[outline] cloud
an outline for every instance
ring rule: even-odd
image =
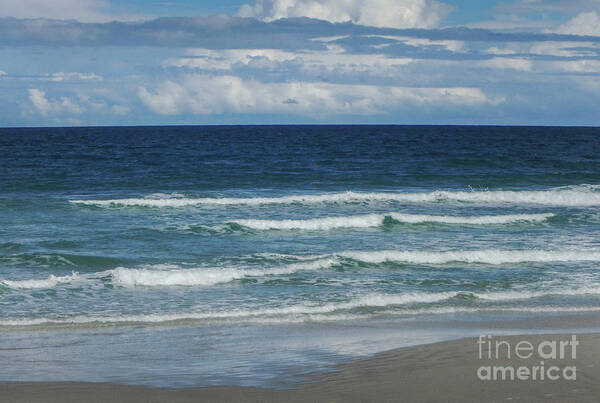
[[[300,17],[306,17],[325,20],[332,22],[345,22],[350,21],[357,24],[380,27],[409,28],[421,27],[426,28],[438,26],[452,9],[446,4],[433,0],[297,0],[257,0],[254,5],[244,4],[237,14],[243,17],[252,17],[262,19],[266,21],[271,21],[283,18]]]
[[[541,13],[576,13],[589,10],[600,6],[600,0],[518,0],[511,2],[500,2],[495,8],[496,12],[501,12],[509,14],[535,14],[539,15]]]
[[[110,20],[112,17],[104,12],[108,7],[108,3],[101,0],[0,0],[0,17],[31,18],[39,18],[60,19],[64,20],[73,19],[90,22],[105,21]]]
[[[396,41],[400,41],[409,46],[416,47],[437,47],[453,52],[463,52],[465,45],[464,41],[450,40],[434,40],[426,38],[415,38],[408,36],[380,35],[372,35],[376,37],[391,39]]]
[[[0,18],[0,44],[12,46],[33,45],[88,46],[146,46],[179,47],[201,46],[211,48],[272,47],[293,49],[304,48],[315,49],[322,48],[322,44],[310,40],[311,37],[323,36],[338,32],[372,30],[377,28],[367,28],[345,24],[335,25],[325,21],[317,21],[306,19],[299,19],[280,22],[266,23],[255,19],[234,17],[226,15],[207,17],[186,17],[162,18],[146,21],[136,22],[84,23],[72,20],[30,19]]]
[[[371,76],[390,76],[398,73],[397,67],[406,65],[412,62],[411,58],[390,57],[384,54],[373,54],[369,55],[345,53],[341,47],[331,46],[325,51],[302,51],[296,52],[273,49],[237,49],[227,50],[189,49],[187,57],[171,58],[162,63],[164,67],[184,68],[207,71],[236,71],[240,72],[245,70],[263,74],[279,73],[308,75],[318,77],[326,74],[338,76],[357,73],[365,73]]]
[[[480,21],[475,23],[469,24],[469,26],[495,30],[499,30],[552,32],[556,25],[577,14],[600,8],[600,0],[513,0],[511,1],[500,1],[492,8],[492,12],[494,19],[491,21]]]
[[[3,76],[8,75],[5,71],[1,70],[0,71],[0,76]]]
[[[503,58],[498,57],[487,60],[481,61],[477,64],[480,66],[489,68],[494,69],[508,69],[520,71],[532,71],[533,67],[533,61],[523,58]]]
[[[62,97],[59,99],[55,99],[51,100],[46,97],[46,93],[39,89],[29,89],[29,99],[35,109],[43,116],[71,114],[82,114],[85,110],[83,107],[74,103],[68,97]]]
[[[592,42],[579,42],[549,41],[541,42],[517,42],[507,43],[502,46],[493,46],[484,50],[486,54],[493,55],[514,55],[518,54],[532,58],[545,58],[549,59],[564,58],[583,58],[596,57],[600,55],[600,47],[598,43]]]
[[[520,75],[512,77],[513,82],[519,80],[531,83],[538,79],[543,78],[545,74],[559,75],[569,75],[574,76],[583,74],[588,75],[600,75],[600,60],[586,59],[564,60],[541,60],[529,59],[521,57],[497,57],[491,59],[476,61],[470,63],[470,68],[477,67],[496,70],[512,70],[520,72]],[[442,61],[439,63],[454,67],[455,71],[464,71],[468,62],[453,61],[453,62]]]
[[[548,66],[547,71],[554,72],[568,73],[572,73],[579,74],[577,73],[594,74],[600,74],[600,60],[587,60],[560,61],[546,62],[547,66]]]
[[[0,79],[8,95],[0,103],[0,120],[13,124],[63,124],[76,117],[86,124],[109,124],[225,123],[336,122],[409,123],[504,123],[594,122],[593,106],[598,100],[597,87],[584,85],[600,75],[600,36],[580,36],[581,31],[569,30],[567,20],[577,13],[563,15],[564,27],[550,32],[501,32],[460,27],[436,29],[414,28],[386,28],[338,22],[335,15],[328,21],[294,16],[295,10],[285,9],[290,18],[278,19],[266,13],[260,19],[226,15],[194,18],[165,18],[136,22],[86,23],[62,20],[0,18],[0,45],[3,49],[2,68],[11,74]],[[353,0],[319,1],[319,5],[334,5],[337,15],[365,25],[364,5]],[[289,0],[288,6],[309,4],[309,0]],[[410,4],[402,0],[395,3],[398,7]]]
[[[590,12],[584,12],[579,14],[564,24],[558,26],[555,30],[556,33],[564,34],[581,35],[600,36],[600,16],[594,11]]]
[[[43,76],[39,79],[46,81],[60,82],[67,81],[102,81],[103,79],[102,77],[94,73],[64,72],[58,72],[47,76]]]
[[[142,102],[155,113],[163,115],[174,115],[188,113],[199,115],[206,115],[230,113],[237,114],[277,114],[306,115],[320,118],[332,115],[358,115],[383,114],[409,106],[427,107],[431,106],[440,107],[457,106],[470,107],[503,101],[498,99],[489,99],[479,88],[424,88],[346,84],[333,84],[318,82],[300,82],[266,83],[255,80],[245,80],[237,76],[187,75],[181,82],[167,81],[152,92],[143,87],[139,89],[138,95]]]
[[[451,50],[461,46],[460,42],[470,41],[485,42],[566,41],[589,41],[593,39],[578,36],[547,33],[510,33],[460,27],[440,29],[411,29],[384,28],[352,24],[335,23],[307,18],[293,18],[266,22],[255,19],[221,15],[208,17],[180,18],[163,18],[139,22],[86,23],[43,19],[26,19],[0,18],[0,45],[17,46],[29,45],[88,46],[130,46],[137,47],[148,46],[173,48],[198,47],[214,49],[242,49],[274,48],[288,50],[324,50],[327,44],[337,43],[349,47],[360,47],[364,42],[355,42],[358,36],[365,37],[372,34],[373,40],[364,46],[383,45],[385,37],[412,38],[429,41],[429,48],[437,46]],[[424,45],[425,41],[413,44]],[[321,40],[328,38],[329,42]]]

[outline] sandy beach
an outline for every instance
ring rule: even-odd
[[[110,384],[78,383],[0,383],[0,400],[7,403],[26,402],[34,403],[43,402],[228,402],[386,402],[396,401],[417,402],[499,402],[513,401],[534,402],[596,402],[600,393],[600,369],[599,365],[600,334],[576,335],[575,352],[572,345],[573,335],[553,335],[500,336],[489,339],[471,338],[393,350],[337,367],[335,371],[325,374],[314,374],[310,380],[290,390],[278,390],[236,387],[215,387],[192,389],[162,389]],[[509,371],[495,380],[480,380],[489,374],[480,367],[527,368],[529,380],[518,380],[517,374],[524,376],[525,372],[516,372],[511,381]],[[532,369],[541,365],[546,377],[542,380],[538,371],[536,380],[532,380]],[[556,358],[544,359],[554,352]],[[510,349],[511,359],[506,358]],[[577,379],[567,379],[575,375]]]

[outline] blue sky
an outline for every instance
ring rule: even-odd
[[[499,1],[445,0],[231,0],[212,1],[155,0],[0,0],[0,126],[318,123],[475,124],[599,125],[600,85],[600,0],[511,0]]]

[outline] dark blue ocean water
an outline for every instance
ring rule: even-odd
[[[462,332],[451,326],[440,330],[423,330],[424,323],[466,321],[483,330],[491,314],[498,321],[600,311],[600,128],[337,126],[238,126],[234,127],[171,127],[0,129],[0,334],[5,339],[0,348],[1,361],[22,363],[0,369],[0,379],[112,381],[177,386],[223,383],[263,385],[294,368],[321,368],[341,357],[360,355],[411,342],[442,339]],[[111,366],[89,364],[109,356]]]

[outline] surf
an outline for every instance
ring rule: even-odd
[[[373,251],[350,251],[340,252],[334,255],[367,263],[373,263],[396,262],[418,264],[429,264],[436,265],[452,263],[474,263],[496,265],[511,263],[539,263],[562,262],[578,262],[589,261],[596,262],[600,261],[600,251],[594,250],[514,250],[487,249],[483,250],[430,251],[389,250]]]
[[[494,303],[516,302],[523,300],[564,295],[599,295],[600,288],[594,290],[583,288],[571,290],[547,290],[543,291],[515,290],[512,294],[505,292],[493,292],[475,293],[474,296],[488,304],[483,306],[463,306],[450,303],[463,295],[471,293],[463,291],[433,292],[410,292],[399,294],[374,293],[356,296],[340,302],[330,301],[292,304],[283,306],[255,307],[215,310],[193,311],[178,313],[145,313],[133,315],[93,316],[80,315],[60,318],[47,317],[16,319],[0,319],[0,326],[13,327],[21,327],[45,325],[93,325],[172,324],[194,321],[207,322],[240,321],[254,323],[274,323],[324,321],[344,321],[356,319],[366,319],[381,315],[386,316],[419,315],[434,315],[487,312],[580,312],[600,310],[598,306],[570,306],[542,305],[534,307],[507,305],[494,305]]]
[[[492,225],[509,224],[521,222],[542,222],[556,215],[552,213],[531,214],[490,215],[476,216],[445,216],[410,214],[391,212],[384,214],[374,214],[320,218],[301,220],[267,220],[249,219],[235,220],[230,222],[249,228],[257,230],[300,230],[323,231],[341,228],[367,228],[380,227],[389,219],[399,223],[415,224],[428,223],[455,225]]]
[[[429,192],[360,192],[350,191],[339,193],[311,194],[301,194],[276,197],[250,197],[246,198],[224,197],[210,197],[198,198],[183,196],[178,194],[135,198],[88,200],[69,200],[70,204],[111,208],[134,207],[165,208],[177,208],[199,206],[231,206],[240,205],[251,206],[272,205],[309,204],[329,203],[333,204],[386,202],[427,203],[456,202],[478,204],[516,204],[576,207],[581,206],[600,206],[600,185],[584,185],[553,188],[542,190],[478,190],[462,191],[440,190]]]
[[[237,280],[249,278],[257,278],[270,276],[291,274],[302,271],[312,271],[329,268],[339,263],[339,259],[333,257],[310,262],[294,263],[279,267],[260,269],[218,268],[193,268],[183,269],[179,268],[159,269],[139,269],[119,268],[106,272],[111,276],[113,284],[128,287],[144,286],[149,287],[190,286],[209,286],[227,283]]]
[[[72,275],[59,276],[51,275],[46,278],[42,279],[16,280],[0,280],[0,285],[10,288],[19,290],[20,289],[42,289],[53,288],[61,284],[71,283],[82,278],[80,276],[78,272],[72,272]]]

